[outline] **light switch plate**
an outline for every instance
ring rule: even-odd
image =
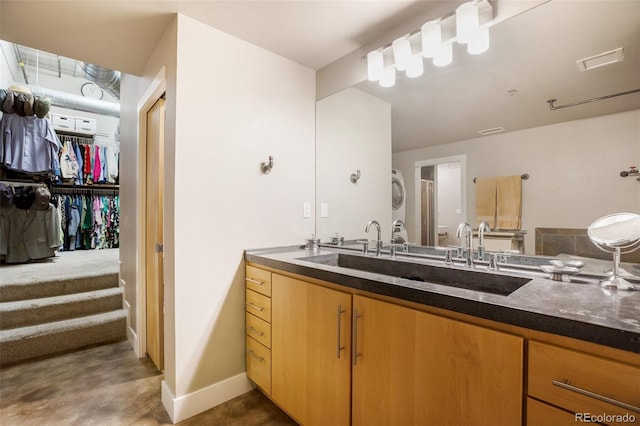
[[[323,218],[327,218],[328,216],[328,203],[324,202],[322,203],[321,204],[321,217]]]
[[[311,216],[311,203],[309,202],[304,202],[303,207],[303,218],[310,218]]]

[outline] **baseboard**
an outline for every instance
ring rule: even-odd
[[[139,346],[138,336],[135,330],[131,326],[130,313],[131,315],[131,307],[128,301],[124,300],[123,304],[126,314],[126,336],[128,341],[131,345],[138,358],[141,358],[145,355],[140,353],[141,352]]]
[[[242,373],[186,395],[176,398],[173,394],[164,380],[162,382],[162,387],[161,392],[163,404],[174,424],[214,407],[222,403],[248,392],[255,388],[244,372]]]

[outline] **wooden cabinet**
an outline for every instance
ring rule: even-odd
[[[361,296],[354,296],[354,350],[357,354],[353,371],[353,425],[390,424],[487,425],[488,418],[493,425],[514,425],[522,423],[523,375],[523,338],[505,333],[426,313]]]
[[[601,422],[607,424],[640,424],[640,367],[567,348],[530,340],[528,351],[528,395],[581,416],[580,420],[584,420],[585,415],[596,416],[603,415]],[[635,419],[630,421],[630,415]],[[528,421],[528,424],[536,424]]]
[[[247,375],[267,396],[271,394],[271,280],[271,273],[248,265],[246,271],[245,329],[246,337],[246,363]]]
[[[542,402],[532,398],[527,398],[527,425],[532,426],[575,426],[577,423],[574,414]]]
[[[328,425],[337,426],[350,424],[350,405],[351,371],[350,356],[351,295],[273,273],[272,287],[272,399],[298,422],[305,425]]]

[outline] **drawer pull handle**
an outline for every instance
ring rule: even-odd
[[[257,306],[252,303],[246,303],[246,306],[250,307],[256,310],[261,312],[264,311],[264,308]]]
[[[264,362],[264,357],[261,357],[256,354],[251,350],[249,350],[248,353],[251,356],[260,362],[260,363]]]
[[[345,346],[341,346],[341,315],[346,312],[342,307],[340,303],[337,306],[337,358],[340,359],[341,351],[345,350]]]
[[[615,405],[621,408],[629,410],[640,413],[640,407],[639,407],[601,395],[572,385],[570,384],[569,380],[557,381],[559,380],[553,380],[552,383],[555,386],[571,391],[605,402]]]
[[[263,281],[259,281],[251,278],[246,277],[248,278],[245,278],[245,281],[258,285],[262,286],[264,283]]]
[[[251,326],[247,327],[246,326],[246,330],[255,334],[260,337],[264,336],[265,333],[263,332],[261,332],[255,329]]]

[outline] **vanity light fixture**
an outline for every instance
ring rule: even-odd
[[[475,55],[483,53],[490,47],[489,28],[494,17],[493,8],[489,0],[473,0],[462,4],[454,11],[440,18],[429,21],[416,30],[396,39],[390,44],[369,52],[366,57],[368,70],[368,80],[373,81],[378,81],[382,87],[392,87],[395,83],[395,71],[405,71],[408,78],[414,78],[424,74],[423,58],[433,59],[433,66],[443,67],[451,64],[453,59],[453,43],[467,44],[467,53]]]

